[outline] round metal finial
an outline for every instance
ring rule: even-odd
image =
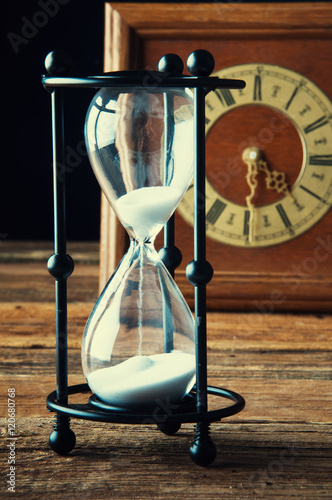
[[[47,55],[45,59],[45,67],[49,75],[54,76],[63,76],[69,73],[72,66],[72,62],[71,58],[67,55],[65,51],[61,50],[54,50]]]
[[[190,54],[187,60],[187,67],[190,73],[194,76],[209,76],[212,72],[215,66],[215,62],[213,57],[211,53],[203,49],[200,49],[195,51]]]
[[[184,67],[184,65],[182,59],[176,54],[171,53],[164,55],[159,61],[158,66],[158,70],[162,72],[166,72],[170,74],[178,75],[182,74]]]

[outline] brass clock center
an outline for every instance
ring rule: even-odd
[[[263,158],[263,153],[258,147],[252,146],[253,147],[248,147],[244,150],[242,154],[242,158],[245,163],[257,162]]]

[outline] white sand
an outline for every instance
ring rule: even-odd
[[[146,356],[135,356],[117,365],[101,369],[91,373],[87,379],[88,384],[92,391],[103,401],[111,405],[130,408],[156,405],[159,400],[171,403],[178,403],[192,387],[194,383],[195,367],[195,356],[190,354],[174,351],[175,352]]]
[[[137,189],[129,192],[118,199],[114,205],[123,223],[128,227],[132,228],[137,239],[141,241],[149,237],[150,233],[154,231],[155,226],[164,224],[172,213],[180,200],[182,193],[180,189],[167,186],[154,186]]]

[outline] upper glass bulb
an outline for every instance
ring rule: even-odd
[[[130,236],[141,242],[152,240],[175,210],[190,182],[193,174],[193,103],[192,94],[189,89],[172,89],[156,87],[148,87],[143,89],[111,88],[103,88],[94,96],[87,113],[85,125],[85,136],[89,158],[96,177],[103,191],[124,227],[126,228]]]

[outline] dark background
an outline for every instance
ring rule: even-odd
[[[41,84],[41,76],[44,72],[44,57],[53,49],[64,49],[74,60],[72,75],[90,75],[102,72],[103,63],[104,13],[104,0],[20,0],[2,3],[2,15],[4,22],[2,37],[3,58],[1,113],[2,122],[1,133],[0,222],[0,240],[53,240],[51,122],[50,96]],[[86,90],[71,90],[67,91],[65,124],[67,164],[67,240],[98,240],[100,220],[100,191],[86,156],[83,140],[83,131],[85,114],[93,93]],[[48,6],[54,12],[48,13],[41,5]]]
[[[1,185],[0,239],[53,240],[52,154],[51,147],[51,118],[50,95],[41,84],[41,75],[45,73],[44,62],[45,56],[53,49],[64,49],[74,60],[72,75],[88,75],[103,72],[104,1],[51,0],[48,7],[54,11],[51,17],[40,5],[49,4],[47,0],[21,1],[7,2],[2,40],[4,63],[1,106],[2,110],[2,138]],[[87,159],[83,141],[83,128],[86,111],[94,91],[70,90],[66,94],[65,138],[68,162],[66,179],[67,187],[67,231],[69,240],[98,240],[100,219],[100,191]],[[22,37],[27,43],[18,38],[8,38],[9,32]]]

